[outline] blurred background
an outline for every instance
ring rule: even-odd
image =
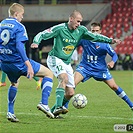
[[[133,14],[132,16],[133,10],[133,0],[0,0],[0,21],[8,17],[8,13],[7,11],[10,5],[15,2],[22,4],[25,8],[25,12],[23,22],[22,22],[25,26],[27,30],[29,38],[29,42],[27,42],[26,47],[27,55],[31,58],[41,63],[46,65],[46,59],[49,51],[50,51],[53,44],[53,39],[50,39],[46,41],[42,41],[40,45],[39,44],[39,49],[34,49],[34,50],[30,48],[30,44],[31,44],[34,36],[39,32],[50,27],[63,22],[67,22],[70,14],[73,10],[77,10],[81,12],[83,16],[83,20],[82,25],[86,26],[89,30],[90,23],[97,21],[101,23],[102,25],[102,34],[107,36],[109,37],[118,38],[122,40],[121,44],[116,45],[112,45],[112,46],[118,55],[119,58],[113,70],[133,70]],[[79,57],[79,62],[80,60],[80,56],[82,53],[82,46],[77,49]],[[107,56],[107,61],[109,61],[111,57]]]

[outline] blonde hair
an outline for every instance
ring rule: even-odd
[[[15,12],[21,12],[25,9],[24,8],[21,4],[15,3],[13,3],[9,8],[9,10],[8,8],[9,17],[14,15]]]

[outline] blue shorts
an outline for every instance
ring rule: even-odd
[[[15,83],[17,83],[17,79],[18,80],[20,76],[27,76],[27,67],[24,62],[18,62],[16,63],[10,63],[12,64],[8,63],[2,63],[1,65],[2,71],[4,71],[7,75],[10,81],[10,82]],[[38,73],[38,72],[40,68],[40,63],[34,61],[34,60],[31,59],[29,60],[33,68],[34,74]]]
[[[82,82],[86,82],[85,81],[90,79],[92,76],[95,80],[99,81],[103,81],[107,80],[112,79],[112,75],[110,73],[108,69],[105,71],[95,71],[89,70],[84,67],[79,65],[76,70],[78,72],[84,77],[82,81]]]

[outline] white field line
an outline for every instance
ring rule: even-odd
[[[121,120],[133,120],[133,118],[129,118],[119,117],[113,117],[109,116],[111,117],[107,116],[108,117],[102,116],[88,116],[90,115],[86,116],[80,116],[82,115],[79,116],[75,115],[71,115],[67,114],[66,116],[70,115],[68,116],[73,117],[75,117],[83,119],[89,119],[87,118],[98,119],[108,119]],[[44,113],[16,113],[17,116],[17,114],[20,115],[18,114],[23,115],[27,115],[36,116],[40,116],[44,114],[45,115]],[[0,114],[6,114],[6,112],[0,112]],[[64,116],[65,116],[65,115],[64,114]]]
[[[133,120],[133,118],[127,118],[117,117],[113,117],[109,116],[111,117],[107,116],[106,117],[104,116],[78,116],[76,117],[87,118],[102,119],[113,119],[126,120]]]

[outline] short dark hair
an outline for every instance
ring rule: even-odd
[[[70,17],[74,17],[78,14],[80,14],[82,17],[82,15],[79,11],[75,10],[70,14]]]
[[[102,28],[102,27],[100,23],[98,22],[94,22],[90,24],[92,25],[90,26],[94,27],[99,26],[101,30]]]

